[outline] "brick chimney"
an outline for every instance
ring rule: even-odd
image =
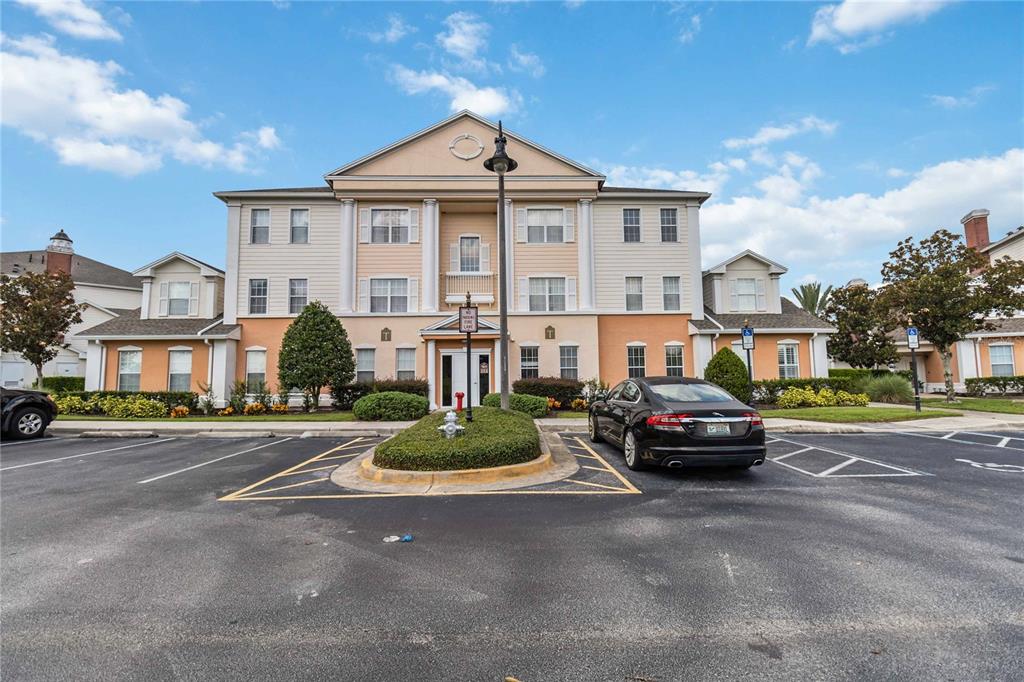
[[[979,251],[990,244],[988,220],[989,212],[987,209],[975,209],[966,215],[961,219],[961,223],[964,227],[967,246],[971,247]]]
[[[51,238],[51,239],[46,251],[46,272],[50,273],[63,272],[70,276],[72,268],[72,260],[74,252],[70,238],[62,229]]]

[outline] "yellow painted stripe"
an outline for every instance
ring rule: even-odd
[[[603,472],[607,473],[609,471],[605,468],[601,467],[596,467],[585,465],[581,465],[581,468],[596,471]]]
[[[332,456],[333,457],[325,457],[317,461],[326,461],[338,459],[343,458],[347,458],[356,457],[363,453],[357,452],[348,454]]]
[[[329,469],[334,469],[339,466],[335,464],[329,465],[296,471],[286,474],[287,476],[291,476],[318,471]],[[323,460],[317,460],[320,461],[325,461]]]
[[[272,488],[253,491],[240,497],[247,499],[253,496],[257,496],[265,493],[298,487],[327,480],[329,479],[329,476],[309,480]]]
[[[579,485],[590,486],[614,491],[623,492],[629,492],[628,490],[611,486],[584,481],[581,481],[573,479],[566,479],[566,482],[574,483]]]
[[[575,440],[585,447],[588,451],[606,466],[610,472],[615,476],[632,492],[637,493],[642,493],[633,484],[616,470],[602,457],[595,451],[583,442],[580,438],[576,437]]]
[[[235,492],[229,494],[221,498],[222,501],[227,501],[232,499],[264,484],[290,473],[307,465],[317,461],[321,458],[331,454],[351,445],[357,441],[361,441],[364,437],[357,437],[354,440],[326,451],[279,473],[275,474]]]
[[[607,490],[522,490],[430,493],[377,493],[355,494],[316,495],[300,496],[267,496],[257,495],[227,498],[221,498],[221,501],[305,500],[330,499],[384,498],[389,497],[435,497],[439,498],[454,496],[491,495],[589,495],[633,494],[625,489],[611,488]]]

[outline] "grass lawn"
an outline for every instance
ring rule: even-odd
[[[588,419],[588,411],[556,410],[552,410],[548,416],[552,418],[584,419]]]
[[[930,410],[917,413],[911,408],[851,407],[814,407],[810,408],[800,408],[767,410],[761,413],[764,418],[787,418],[834,423],[891,422],[943,417],[962,416],[959,412],[940,410]]]
[[[284,415],[271,414],[252,416],[240,416],[236,415],[224,417],[193,416],[181,418],[130,418],[120,419],[103,415],[57,415],[57,421],[155,421],[178,422],[250,422],[291,421],[334,422],[353,421],[354,417],[351,411],[339,412],[291,413]]]
[[[931,407],[944,407],[948,405],[956,409],[1024,415],[1024,401],[1005,398],[970,398],[960,397],[957,402],[951,404],[947,403],[944,398],[922,398],[922,404]]]

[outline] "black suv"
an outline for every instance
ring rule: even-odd
[[[49,424],[56,417],[57,407],[49,395],[43,392],[21,389],[0,388],[0,411],[2,411],[2,431],[4,436],[14,439],[25,439],[41,437]]]

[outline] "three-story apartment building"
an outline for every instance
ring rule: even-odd
[[[482,167],[496,132],[495,124],[466,111],[326,174],[324,186],[215,192],[227,207],[227,250],[222,309],[209,308],[208,328],[193,330],[210,349],[207,368],[216,394],[223,398],[234,380],[276,382],[276,363],[283,332],[308,302],[319,299],[341,318],[353,345],[358,379],[426,377],[433,407],[448,406],[466,385],[467,357],[455,315],[468,296],[481,310],[482,326],[473,343],[470,374],[475,405],[483,394],[500,389],[496,360],[501,351],[497,327],[499,276],[498,211],[505,212],[511,377],[559,376],[615,382],[627,376],[662,374],[700,376],[713,351],[738,333],[735,316],[758,315],[766,335],[758,340],[785,364],[754,360],[758,376],[826,374],[822,357],[826,325],[779,298],[778,277],[786,269],[749,251],[703,274],[700,267],[700,207],[711,195],[701,192],[610,187],[601,174],[510,132],[509,149],[520,168],[506,177],[506,202],[498,206],[495,176]],[[96,334],[111,355],[126,338]],[[118,381],[107,372],[96,378],[97,385],[114,386]],[[167,363],[155,362],[154,383]],[[164,286],[157,275],[150,287]]]

